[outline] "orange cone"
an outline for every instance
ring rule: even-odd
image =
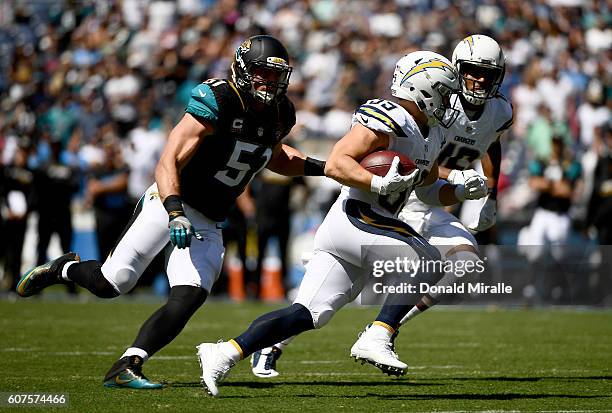
[[[228,291],[230,298],[234,301],[240,302],[245,300],[246,294],[244,284],[244,273],[242,264],[239,258],[234,255],[228,258],[226,266],[228,277]]]
[[[261,284],[260,295],[262,300],[266,302],[277,302],[284,301],[285,297],[281,271],[281,261],[278,257],[272,256],[264,259],[262,265]]]

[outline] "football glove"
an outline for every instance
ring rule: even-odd
[[[488,189],[485,178],[479,175],[475,175],[467,178],[463,184],[456,185],[455,191],[455,195],[459,201],[480,199],[488,194]]]
[[[371,182],[371,191],[380,195],[388,195],[394,193],[401,192],[416,184],[419,174],[419,170],[416,169],[408,175],[400,175],[398,169],[400,160],[398,156],[395,156],[387,173],[384,177],[373,175]]]
[[[186,248],[190,246],[191,242],[191,237],[195,234],[193,227],[191,223],[187,217],[183,215],[179,215],[174,218],[170,220],[168,226],[170,234],[170,240],[173,245],[180,249]]]
[[[477,222],[470,223],[467,228],[476,232],[484,231],[492,227],[496,222],[496,201],[488,196],[480,212]]]
[[[465,185],[466,180],[471,177],[476,176],[485,178],[474,169],[460,170],[452,170],[449,174],[447,180],[450,183],[454,185]]]

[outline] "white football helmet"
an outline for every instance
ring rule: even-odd
[[[470,103],[476,105],[480,105],[484,104],[485,100],[492,98],[497,94],[504,77],[505,71],[505,58],[502,50],[498,43],[493,39],[485,35],[478,34],[465,37],[456,47],[452,55],[452,62],[461,77],[461,87],[463,97]],[[468,88],[466,81],[468,74],[472,78],[484,78],[483,82],[472,82],[472,87]]]
[[[429,126],[434,126],[439,123],[446,128],[451,127],[459,112],[450,106],[450,94],[459,92],[459,77],[450,61],[441,55],[428,51],[417,51],[405,55],[397,62],[393,77],[391,88],[392,95],[398,98],[415,102],[421,111],[427,115]]]

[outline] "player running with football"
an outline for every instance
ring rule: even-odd
[[[400,219],[408,224],[431,244],[437,247],[445,260],[468,262],[478,260],[478,245],[471,232],[483,231],[495,225],[497,184],[501,159],[500,136],[511,126],[513,118],[511,105],[499,91],[505,72],[505,59],[499,44],[492,38],[482,35],[472,35],[462,40],[456,47],[452,56],[452,62],[460,76],[462,92],[452,97],[452,106],[458,113],[456,121],[448,128],[443,130],[446,142],[438,155],[439,176],[454,184],[461,184],[471,177],[481,175],[469,167],[480,158],[490,191],[487,197],[477,200],[467,201],[472,208],[478,208],[477,219],[466,227],[455,217],[442,208],[424,204],[413,193],[399,215]],[[350,355],[379,367],[384,373],[392,375],[403,375],[407,365],[399,359],[394,350],[394,340],[401,325],[436,303],[438,297],[433,294],[424,296],[417,304],[404,306],[402,317],[394,323],[386,324],[376,321],[368,326],[351,349]],[[276,362],[290,339],[254,353],[252,359],[252,371],[257,377],[277,377]],[[444,275],[439,285],[452,283],[456,278],[452,272]],[[383,307],[382,312],[389,311]]]
[[[483,231],[495,225],[497,182],[499,176],[501,157],[500,136],[511,126],[513,119],[512,108],[509,102],[499,91],[505,72],[505,59],[502,49],[494,39],[484,35],[473,35],[465,38],[455,48],[452,57],[452,62],[460,76],[461,92],[453,97],[452,106],[458,113],[457,120],[445,131],[446,143],[438,156],[439,175],[454,184],[460,184],[471,177],[480,176],[478,172],[470,168],[473,162],[480,159],[490,190],[489,196],[473,201],[480,210],[475,221],[468,223],[467,228],[454,216],[442,208],[423,204],[415,197],[411,197],[398,217],[407,223],[439,250],[445,261],[475,263],[479,260],[477,243],[471,232]],[[440,294],[427,294],[415,305],[392,306],[402,308],[403,316],[397,323],[384,325],[375,321],[362,332],[350,351],[351,357],[369,362],[388,374],[404,374],[407,365],[400,360],[394,350],[394,341],[401,325],[438,302]],[[437,285],[451,285],[459,278],[452,272],[447,272]],[[390,304],[386,303],[380,311],[385,312]]]
[[[291,70],[287,49],[272,36],[255,36],[248,39],[237,49],[231,68],[231,79],[210,79],[193,88],[184,116],[172,131],[156,169],[156,181],[140,199],[131,221],[112,252],[103,264],[97,261],[81,262],[77,254],[69,253],[26,273],[19,282],[16,292],[23,297],[33,296],[52,284],[74,282],[101,298],[112,298],[130,291],[153,258],[166,246],[166,270],[171,289],[167,303],[159,309],[144,323],[132,345],[109,370],[104,379],[105,387],[125,387],[137,389],[157,389],[163,385],[148,380],[142,372],[142,364],[177,336],[190,318],[206,299],[221,270],[224,252],[220,226],[231,206],[257,172],[265,167],[284,175],[324,175],[324,163],[304,156],[298,151],[280,142],[295,124],[295,106],[286,96]]]
[[[218,395],[218,382],[224,378],[235,363],[258,350],[300,333],[324,326],[339,309],[356,298],[369,276],[371,260],[380,258],[370,247],[384,245],[407,251],[412,259],[424,257],[439,258],[439,252],[409,226],[396,218],[412,188],[423,201],[450,205],[466,199],[477,199],[486,195],[486,182],[478,177],[469,178],[463,185],[453,185],[437,180],[437,157],[443,142],[442,128],[434,125],[440,123],[447,128],[455,119],[443,117],[449,108],[449,96],[459,88],[459,79],[449,60],[435,53],[422,51],[408,54],[397,62],[391,90],[397,101],[371,100],[358,108],[353,117],[351,130],[334,145],[325,168],[326,175],[345,185],[341,193],[316,233],[314,254],[308,265],[294,303],[289,307],[263,315],[254,321],[243,334],[227,342],[203,343],[198,346],[198,357],[201,365],[203,386],[211,395]],[[358,163],[370,153],[381,149],[396,151],[413,159],[418,168],[404,177],[398,173],[399,158],[395,157],[386,176],[375,176]],[[378,320],[391,326],[399,321],[404,314],[396,314],[393,309],[380,313]],[[416,279],[423,279],[424,274],[419,274]]]

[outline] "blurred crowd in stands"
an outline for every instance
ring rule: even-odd
[[[529,2],[509,0],[448,1],[444,0],[175,0],[8,0],[0,3],[0,203],[2,207],[0,249],[6,274],[18,276],[28,214],[38,213],[37,263],[45,262],[50,235],[57,232],[64,250],[70,249],[75,198],[81,208],[94,208],[100,257],[107,254],[122,231],[139,196],[153,180],[154,168],[170,128],[181,116],[193,86],[210,77],[226,78],[235,48],[249,35],[267,33],[281,38],[291,53],[293,69],[289,93],[297,108],[297,124],[289,136],[297,144],[324,151],[349,128],[352,111],[368,98],[390,97],[389,84],[396,60],[404,54],[417,49],[434,50],[449,57],[458,41],[469,34],[484,33],[498,40],[506,54],[506,74],[501,91],[513,102],[516,121],[504,139],[497,231],[492,242],[516,244],[520,227],[528,225],[537,207],[566,216],[569,223],[563,243],[571,236],[596,243],[612,244],[612,140],[610,119],[612,83],[612,35],[610,2],[603,0],[538,0]],[[245,230],[253,222],[260,224],[260,238],[276,236],[284,253],[289,235],[289,193],[294,181],[276,181],[263,175],[235,213],[237,225],[228,225],[228,239],[246,240]],[[547,187],[533,177],[570,182],[558,203],[538,196]],[[330,196],[318,195],[320,180],[306,190],[323,213]],[[556,173],[548,165],[562,166]]]

